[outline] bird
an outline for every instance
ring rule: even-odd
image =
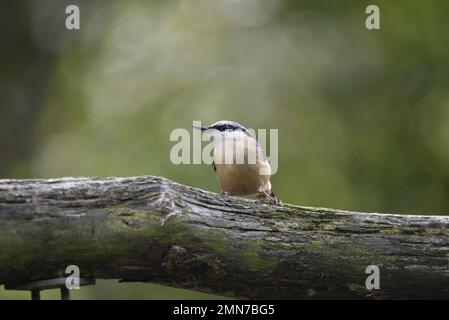
[[[202,131],[212,137],[214,141],[213,150],[213,160],[212,165],[217,174],[218,181],[223,195],[234,196],[255,196],[262,202],[272,204],[282,204],[281,200],[271,189],[271,169],[270,164],[266,157],[260,144],[254,136],[246,127],[234,121],[225,120],[221,120],[209,126],[193,126],[194,128]]]

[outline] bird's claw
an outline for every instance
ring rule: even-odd
[[[264,192],[258,195],[259,202],[272,205],[282,205],[282,201],[272,192],[271,193],[265,192]]]

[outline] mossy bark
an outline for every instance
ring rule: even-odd
[[[229,197],[184,186],[159,177],[146,176],[130,178],[70,178],[43,180],[0,180],[0,284],[12,284],[64,276],[65,266],[73,264],[79,266],[82,276],[101,278],[151,282],[242,298],[449,298],[449,216],[421,216],[359,213],[288,205],[272,206],[241,198]],[[377,265],[380,270],[380,289],[368,290],[364,283],[368,276],[365,272],[367,265]]]

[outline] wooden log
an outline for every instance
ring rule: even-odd
[[[65,276],[66,265],[77,265],[84,277],[150,282],[240,298],[340,298],[396,298],[449,298],[449,217],[348,212],[329,209],[287,205],[273,206],[247,199],[225,196],[181,185],[160,177],[145,176],[126,178],[70,178],[39,180],[0,180],[0,284],[13,284]],[[377,265],[380,271],[380,289],[367,290],[365,282],[369,274],[365,273],[368,265]]]

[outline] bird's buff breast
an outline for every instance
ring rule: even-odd
[[[232,195],[249,195],[271,190],[270,179],[270,175],[261,174],[261,172],[269,172],[270,170],[268,161],[260,154],[256,154],[255,163],[248,163],[248,153],[256,150],[254,145],[243,140],[231,141],[226,142],[225,148],[234,148],[235,156],[233,163],[225,162],[223,155],[225,150],[231,150],[233,149],[216,148],[214,154],[214,160],[217,173],[217,177],[222,191],[228,192]],[[240,159],[239,163],[236,159]]]

